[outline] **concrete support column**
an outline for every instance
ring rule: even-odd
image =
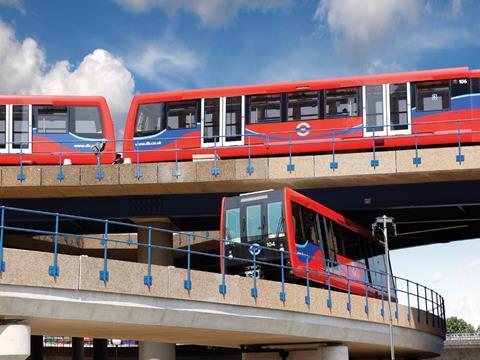
[[[176,354],[175,344],[167,344],[152,342],[141,342],[139,344],[139,360],[175,360]],[[151,248],[151,264],[168,266],[173,265],[173,254],[171,251],[155,248]],[[152,231],[151,234],[151,244],[164,246],[173,247],[173,234],[168,232]],[[148,246],[139,246],[138,249],[137,258],[138,262],[147,263],[148,259]],[[172,224],[166,218],[165,221],[152,223],[141,222],[144,225],[160,228],[168,229],[172,228]],[[139,228],[137,236],[138,242],[141,243],[148,244],[148,229]]]
[[[84,338],[80,338],[74,337],[72,339],[72,360],[84,360]]]
[[[41,335],[32,335],[31,338],[31,354],[30,359],[33,360],[43,360],[43,354],[44,350],[43,345],[43,336]]]
[[[296,351],[289,351],[287,357],[278,352],[268,352],[250,353],[246,353],[242,354],[242,360],[284,360],[285,358],[288,360],[349,360],[348,351],[348,347],[343,345],[339,345],[337,346],[331,346],[321,347],[317,349],[312,350]]]
[[[31,331],[30,326],[15,324],[11,324],[9,325],[0,325],[0,359],[19,360],[24,360],[31,355]]]
[[[348,360],[349,356],[348,347],[344,345],[339,345],[337,346],[328,346],[322,349],[322,359],[325,360]]]
[[[107,360],[108,358],[108,354],[107,350],[108,340],[106,339],[93,339],[93,360]]]

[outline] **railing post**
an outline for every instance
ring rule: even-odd
[[[420,311],[421,311],[420,306],[420,300],[419,289],[419,285],[420,284],[416,283],[416,287],[417,301],[417,318],[418,322],[421,322],[421,318]]]
[[[347,296],[348,300],[347,305],[347,310],[350,311],[351,311],[351,292],[350,275],[350,267],[347,263]]]
[[[148,230],[147,257],[147,275],[144,276],[144,285],[148,286],[148,287],[152,286],[153,282],[153,278],[151,274],[151,235],[152,230],[151,226],[148,226]],[[137,243],[138,245],[138,241],[137,239]]]
[[[101,152],[99,147],[97,154],[97,168],[96,179],[98,180],[102,180],[104,177],[104,173],[101,168]]]
[[[410,297],[409,285],[409,281],[407,278],[407,307],[408,305],[407,314],[407,318],[409,322],[411,319],[411,314]]]
[[[225,255],[225,243],[224,239],[220,239],[222,248],[221,259],[221,276],[222,280],[220,285],[219,286],[219,293],[225,296],[227,289],[225,281],[225,263],[227,258]]]
[[[421,165],[422,160],[420,156],[419,158],[418,140],[418,136],[416,127],[412,125],[414,133],[415,151],[415,156],[412,160],[413,164],[417,167],[420,165]]]
[[[373,157],[373,159],[372,159],[370,164],[374,169],[379,166],[379,161],[380,160],[376,159],[376,152],[375,135],[375,129],[373,129],[373,134],[372,132],[373,137],[372,141],[373,145],[372,147],[373,153],[372,151]]]
[[[257,286],[256,271],[256,259],[257,251],[256,246],[253,246],[252,244],[253,250],[254,251],[251,251],[253,258],[253,287],[251,290],[251,296],[255,298],[256,299],[258,295]]]
[[[433,298],[433,291],[434,290],[430,289],[431,296],[432,308],[432,326],[435,327],[435,306]]]
[[[428,324],[429,323],[428,318],[428,312],[429,314],[428,307],[427,292],[427,288],[424,286],[423,285],[425,297],[426,316],[426,324]]]
[[[395,317],[398,321],[399,312],[398,299],[398,295],[396,283],[395,284],[394,288],[395,302]]]
[[[58,257],[58,241],[59,221],[59,214],[57,211],[55,221],[54,247],[53,264],[49,268],[49,275],[55,278],[59,276]]]
[[[327,284],[328,292],[327,307],[330,309],[332,309],[332,305],[331,286],[331,279],[330,268],[330,264],[329,260],[326,261],[327,275]]]
[[[293,144],[292,143],[292,138],[290,133],[289,136],[289,164],[287,164],[287,171],[291,173],[291,172],[295,171],[295,166],[293,163],[292,152],[292,148]]]
[[[178,139],[176,139],[175,142],[175,167],[173,171],[172,170],[172,175],[177,178],[181,175],[179,167],[178,152]]]
[[[0,232],[0,273],[2,273],[6,271],[6,265],[4,259],[4,247],[3,249],[4,237],[5,217],[5,207],[3,204],[1,207]]]
[[[310,290],[309,267],[309,256],[310,255],[306,254],[306,290],[305,303],[308,305],[310,305]]]
[[[367,315],[369,312],[369,297],[368,280],[368,274],[367,269],[364,269],[364,273],[365,289],[366,298],[365,296],[366,303],[365,301],[365,306],[364,310]]]
[[[280,295],[280,300],[285,303],[286,299],[285,287],[285,283],[284,264],[284,250],[280,250],[281,268],[281,291],[279,297]]]
[[[214,166],[211,170],[211,174],[215,176],[218,176],[220,173],[220,169],[217,165],[217,136],[214,136]]]
[[[136,179],[140,179],[143,175],[140,165],[139,156],[140,156],[139,153],[138,144],[135,144],[136,152],[136,164],[135,169],[134,176]]]
[[[248,148],[247,146],[248,154],[248,164],[246,168],[246,173],[249,175],[253,174],[254,170],[254,166],[252,165],[251,158],[251,136],[248,136]]]
[[[186,234],[187,240],[187,278],[184,282],[184,289],[189,290],[191,290],[192,286],[191,277],[191,234]]]
[[[384,296],[384,287],[383,285],[379,285],[381,286],[381,304],[382,302],[381,309],[381,315],[384,319],[385,315],[385,311]]]
[[[59,171],[57,175],[57,180],[59,181],[63,181],[65,178],[63,171],[63,145],[61,142],[59,145],[60,149],[59,156]]]
[[[465,161],[465,157],[462,153],[461,140],[461,127],[460,120],[457,121],[458,125],[458,153],[456,156],[456,161],[460,164]]]
[[[105,282],[109,281],[109,273],[107,267],[107,256],[108,236],[108,220],[105,220],[105,230],[103,242],[104,249],[103,262],[103,270],[100,271],[99,276],[100,280]]]
[[[335,131],[336,130],[332,129],[332,160],[330,163],[330,169],[334,170],[338,168],[338,162],[335,161]]]
[[[26,180],[26,176],[24,172],[23,171],[23,143],[20,143],[20,150],[19,173],[17,176],[17,180],[21,182],[25,181]]]

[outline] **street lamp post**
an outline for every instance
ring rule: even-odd
[[[395,360],[394,340],[393,335],[393,327],[391,299],[391,279],[389,250],[388,239],[388,233],[389,227],[393,232],[394,236],[397,236],[396,230],[396,226],[392,217],[388,217],[384,215],[380,217],[377,217],[372,225],[372,235],[374,236],[377,229],[381,230],[384,238],[384,248],[385,250],[384,257],[387,270],[387,293],[388,299],[389,319],[390,341],[390,346],[391,360]]]

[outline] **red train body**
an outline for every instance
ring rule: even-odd
[[[107,102],[103,97],[93,96],[38,96],[20,95],[12,96],[0,95],[0,164],[17,164],[21,162],[27,164],[57,164],[68,161],[74,164],[94,164],[99,160],[93,149],[101,149],[100,158],[101,163],[113,163],[116,157],[114,128]]]
[[[480,71],[466,68],[452,68],[437,70],[411,72],[261,85],[192,90],[136,95],[133,99],[127,119],[124,135],[124,156],[142,162],[189,160],[196,154],[215,153],[221,157],[263,156],[302,153],[314,153],[371,149],[374,142],[377,149],[446,144],[480,142]]]
[[[319,283],[361,295],[365,295],[368,289],[369,296],[381,297],[387,292],[386,277],[386,265],[384,259],[384,250],[378,239],[372,237],[370,232],[336,212],[288,188],[245,194],[239,196],[224,198],[222,204],[220,238],[225,244],[220,249],[225,248],[225,265],[227,272],[238,273],[252,266],[252,251],[256,251],[256,260],[259,265],[255,272],[259,271],[269,277],[278,279],[280,259],[280,251],[284,252],[285,277],[306,278],[307,260],[308,259],[309,280]]]

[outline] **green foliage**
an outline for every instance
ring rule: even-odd
[[[468,323],[464,320],[460,318],[454,316],[452,317],[447,318],[447,333],[471,333],[475,332],[475,330],[474,326]]]

